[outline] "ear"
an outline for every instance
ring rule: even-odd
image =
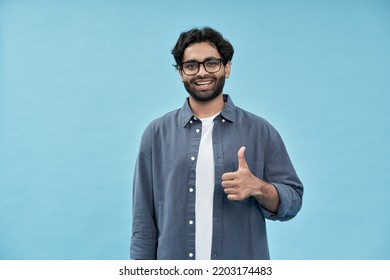
[[[229,78],[231,70],[231,63],[232,62],[228,61],[225,66],[225,78]]]

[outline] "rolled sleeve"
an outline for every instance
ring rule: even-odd
[[[272,220],[288,221],[289,220],[296,216],[296,214],[300,211],[302,204],[302,195],[300,191],[301,186],[291,186],[285,185],[278,183],[272,183],[275,187],[278,193],[280,202],[277,213],[273,213],[264,208],[262,208],[265,218]]]

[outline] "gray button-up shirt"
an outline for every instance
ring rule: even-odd
[[[293,218],[301,208],[302,203],[303,187],[292,165],[280,135],[267,121],[234,105],[229,96],[225,95],[226,106],[214,120],[213,137],[213,149],[215,164],[215,180],[213,210],[212,247],[211,259],[269,259],[265,218],[284,221]],[[195,259],[195,187],[197,158],[201,135],[195,131],[202,128],[202,124],[193,114],[187,100],[182,108],[169,113],[151,123],[143,134],[134,174],[132,239],[131,244],[131,258],[138,259]],[[242,145],[246,147],[245,158],[252,173],[257,177],[273,184],[279,193],[280,205],[277,213],[272,213],[261,207],[253,196],[241,201],[229,201],[221,186],[222,173],[236,171],[238,167],[237,152]]]

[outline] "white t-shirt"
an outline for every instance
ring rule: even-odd
[[[214,119],[219,113],[215,115],[207,118],[200,118],[202,125],[202,132],[198,155],[196,170],[196,182],[195,186],[196,190],[195,227],[196,260],[209,260],[211,257],[212,235],[213,215],[213,202],[215,178],[215,169],[213,151],[213,145],[212,136],[214,123]]]

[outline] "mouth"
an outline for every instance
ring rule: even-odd
[[[200,80],[195,80],[194,83],[193,83],[198,90],[210,90],[213,86],[215,81],[212,79],[202,79]]]

